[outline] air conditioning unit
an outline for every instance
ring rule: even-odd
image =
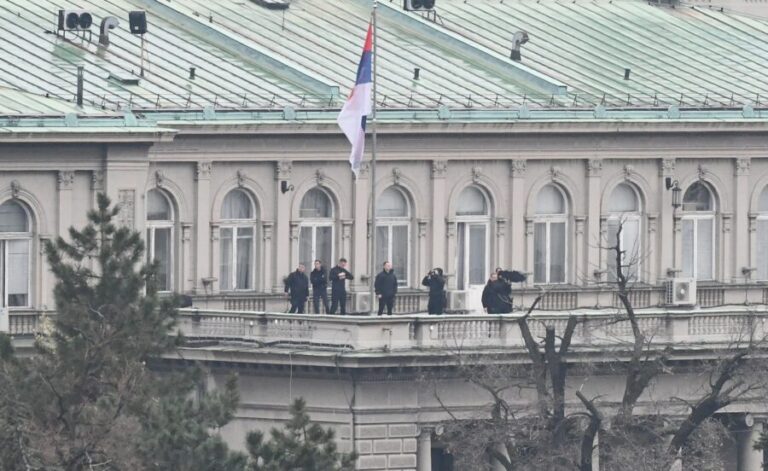
[[[429,11],[434,9],[435,5],[435,0],[404,0],[404,4],[403,9],[410,11]]]
[[[452,310],[462,310],[467,309],[466,298],[466,291],[459,291],[455,290],[453,291],[448,291],[448,308]]]
[[[93,23],[93,17],[91,13],[85,10],[78,10],[74,9],[70,10],[62,10],[64,9],[58,11],[58,29],[68,31],[78,31],[89,30]]]
[[[665,292],[665,304],[671,306],[692,306],[696,304],[696,280],[692,278],[676,278],[666,281]]]

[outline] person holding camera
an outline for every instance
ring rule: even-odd
[[[340,315],[346,315],[346,279],[352,280],[354,279],[353,274],[346,270],[347,262],[346,258],[340,258],[336,267],[332,268],[329,273],[329,278],[331,282],[331,303],[330,314],[335,314],[338,306],[340,309]]]
[[[422,285],[429,287],[428,314],[441,315],[444,313],[445,305],[445,280],[442,268],[434,268],[422,279]]]
[[[378,315],[382,316],[384,307],[387,307],[387,315],[392,315],[392,313],[395,297],[397,293],[397,279],[393,271],[391,262],[385,261],[383,265],[383,270],[375,277],[374,287],[375,293],[378,299]]]

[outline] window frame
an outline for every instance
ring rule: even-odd
[[[406,216],[376,216],[374,231],[378,231],[379,228],[387,228],[387,242],[388,242],[385,259],[389,261],[393,260],[393,236],[395,227],[406,227],[406,266],[401,270],[398,266],[393,267],[396,274],[402,274],[398,279],[398,287],[405,287],[410,286],[411,278],[412,252],[412,216],[413,212],[411,203],[406,193],[395,185],[387,186],[380,194],[379,198],[386,192],[390,190],[398,192],[405,202]],[[378,259],[374,271],[378,270],[381,266],[380,262]],[[378,247],[373,247],[374,254],[378,253]],[[380,242],[380,238],[377,237],[377,246]]]
[[[559,185],[552,183],[548,183],[539,188],[534,201],[534,215],[532,219],[533,225],[533,262],[534,270],[533,281],[534,285],[563,285],[568,283],[569,277],[570,262],[569,261],[571,240],[569,240],[570,220],[570,207],[569,200],[565,192]],[[563,281],[553,282],[551,278],[551,229],[552,224],[558,224],[560,223],[564,224],[564,242]],[[564,213],[556,214],[541,214],[535,213],[538,202],[538,198],[543,189],[549,186],[555,188],[559,193],[563,200],[564,208]],[[536,236],[536,229],[541,223],[545,224],[545,281],[536,281],[535,275],[536,257],[536,250],[535,246]]]
[[[642,281],[642,261],[643,257],[642,252],[645,241],[643,237],[643,210],[642,199],[639,192],[634,185],[627,183],[619,183],[611,190],[610,194],[612,198],[614,192],[622,185],[628,187],[632,192],[634,196],[637,208],[633,211],[607,211],[606,222],[606,234],[611,223],[625,224],[628,221],[634,221],[637,225],[637,246],[638,256],[634,271],[636,275],[634,280],[628,276],[628,281]],[[616,281],[615,275],[611,272],[609,263],[613,261],[615,254],[605,249],[606,257],[606,262],[604,266],[609,281]],[[627,250],[625,239],[626,233],[623,229],[619,243],[619,249],[623,251]],[[612,240],[606,240],[608,247],[611,247],[614,241]],[[622,260],[624,263],[626,254],[624,252]],[[630,273],[625,273],[626,277]]]
[[[176,232],[177,214],[172,200],[166,192],[159,188],[152,188],[147,193],[147,200],[148,202],[150,192],[154,191],[158,192],[168,205],[170,213],[170,220],[151,220],[145,215],[147,235],[147,255],[148,261],[153,262],[155,259],[155,246],[156,236],[155,234],[157,229],[170,229],[170,240],[168,268],[168,289],[157,289],[161,293],[167,293],[175,291],[176,273]]]
[[[33,306],[32,299],[32,280],[34,272],[34,243],[35,237],[32,214],[23,202],[12,199],[8,199],[0,204],[4,204],[11,201],[18,205],[25,212],[27,232],[0,232],[0,249],[3,250],[2,261],[4,265],[2,268],[2,299],[0,299],[0,308],[4,308],[9,310],[19,310],[28,309]],[[22,306],[8,306],[8,284],[9,276],[7,275],[8,269],[8,241],[23,240],[27,242],[28,246],[27,266],[28,274],[26,282],[27,303]]]
[[[314,260],[319,259],[318,255],[317,242],[318,228],[330,227],[330,241],[331,249],[330,260],[323,260],[323,266],[332,266],[336,255],[336,210],[334,200],[329,193],[321,187],[317,186],[306,191],[299,204],[299,241],[298,245],[299,259],[299,263],[305,263],[301,261],[301,246],[302,228],[311,228],[311,253],[309,263],[306,267],[311,270],[313,265]],[[304,199],[312,191],[319,191],[327,198],[330,210],[330,217],[302,217],[301,212]]]
[[[218,270],[221,277],[221,263],[223,256],[221,242],[221,231],[225,229],[232,229],[232,258],[229,260],[231,269],[230,288],[221,289],[221,280],[219,280],[219,290],[225,292],[243,292],[254,291],[257,285],[256,274],[257,257],[258,207],[254,199],[249,192],[241,188],[233,188],[224,195],[220,209],[220,215],[224,215],[224,203],[228,195],[233,191],[241,192],[246,196],[250,204],[250,211],[253,217],[249,219],[221,219],[219,226],[219,265]],[[252,230],[251,239],[251,247],[252,253],[249,261],[250,265],[249,273],[252,286],[244,288],[237,287],[237,274],[238,233],[240,229],[250,229]]]
[[[717,261],[718,246],[719,242],[717,235],[717,217],[719,209],[718,201],[712,187],[705,182],[696,180],[689,185],[683,194],[680,221],[680,226],[681,238],[683,231],[683,227],[686,221],[691,221],[693,224],[693,259],[691,265],[691,270],[690,277],[699,281],[713,281],[717,280],[717,274],[718,270]],[[699,225],[699,221],[708,220],[711,222],[711,276],[707,278],[699,278],[698,273]],[[710,204],[711,210],[685,210],[685,195],[693,185],[698,184],[702,185],[709,192]],[[685,276],[682,271],[682,268],[685,264],[682,238],[681,241],[680,249],[681,263],[681,274]]]

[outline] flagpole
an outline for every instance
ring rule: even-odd
[[[373,0],[372,19],[373,32],[372,43],[373,52],[372,57],[373,62],[372,73],[372,105],[371,122],[372,154],[370,175],[371,187],[371,253],[370,272],[371,276],[370,281],[370,315],[374,314],[375,305],[377,300],[375,293],[376,259],[376,235],[377,231],[376,224],[376,164],[377,136],[376,132],[377,116],[376,110],[377,104],[377,69],[378,61],[377,46],[378,40],[376,15],[378,4],[378,0]]]

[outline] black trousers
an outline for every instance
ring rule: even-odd
[[[330,314],[336,314],[337,307],[340,307],[340,314],[345,316],[346,312],[346,291],[340,292],[332,291],[331,302]]]
[[[381,316],[385,306],[387,309],[387,315],[392,315],[393,306],[394,304],[395,296],[390,296],[386,297],[382,296],[382,297],[378,298],[378,315]]]
[[[295,299],[293,298],[292,297],[291,302],[290,313],[302,313],[302,315],[305,311],[305,308],[306,298]]]
[[[327,293],[327,288],[323,288],[321,289],[313,289],[313,303],[314,311],[317,315],[321,313],[320,308],[320,302],[322,299],[322,303],[325,313],[329,313],[329,305]]]
[[[445,296],[443,293],[438,296],[429,296],[428,307],[428,313],[431,314],[441,315],[444,314],[445,304]]]

